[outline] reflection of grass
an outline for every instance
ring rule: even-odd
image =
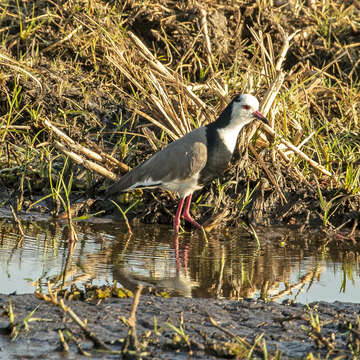
[[[281,246],[280,237],[273,238],[272,234],[257,229],[261,242],[261,247],[257,248],[256,243],[247,236],[233,233],[225,238],[218,244],[211,238],[208,246],[197,249],[197,245],[193,244],[192,249],[193,255],[189,258],[190,266],[193,270],[193,275],[201,287],[194,292],[207,297],[216,297],[221,296],[233,299],[239,299],[245,297],[260,297],[267,301],[277,301],[287,297],[295,301],[299,294],[305,291],[310,291],[321,280],[325,269],[324,262],[331,268],[330,264],[339,262],[343,264],[345,281],[342,286],[346,286],[346,281],[352,281],[358,269],[350,252],[338,249],[339,244],[326,238],[320,240],[317,234],[307,234],[302,237],[285,231],[282,237],[286,239],[286,247]],[[301,265],[306,258],[311,258],[313,262],[305,267]],[[302,272],[298,275],[297,266],[301,266]],[[328,240],[325,250],[323,245]],[[342,287],[340,281],[338,288]],[[345,269],[349,272],[345,275]]]
[[[335,265],[339,281],[333,284],[335,290],[333,297],[341,298],[337,291],[347,292],[352,282],[358,279],[357,273],[359,270],[357,249],[349,249],[349,244],[332,241],[328,238],[320,239],[318,234],[305,234],[303,238],[297,232],[291,233],[285,229],[283,236],[286,240],[286,248],[280,245],[282,237],[275,237],[271,232],[265,233],[260,229],[256,229],[262,242],[259,250],[255,242],[246,234],[213,234],[205,247],[201,234],[192,234],[190,251],[186,254],[188,266],[187,273],[191,279],[192,293],[194,297],[200,297],[240,299],[244,297],[261,297],[265,300],[280,300],[285,297],[295,300],[300,292],[308,291],[323,279],[324,263],[328,269]],[[145,238],[141,239],[142,229],[135,228],[131,240],[123,238],[124,234],[120,235],[117,244],[112,244],[109,239],[114,239],[110,229],[103,225],[80,223],[76,225],[81,246],[73,254],[71,264],[66,281],[66,288],[73,284],[84,284],[95,278],[102,279],[104,273],[109,274],[112,264],[129,271],[132,263],[127,260],[118,262],[119,259],[137,259],[138,255],[141,262],[145,261],[145,270],[158,281],[162,276],[169,277],[175,270],[171,251],[165,251],[163,246],[169,247],[167,234],[156,227],[147,226]],[[23,220],[23,227],[26,234],[20,248],[17,237],[18,229],[14,223],[0,221],[3,237],[1,248],[0,265],[5,273],[18,266],[34,254],[34,243],[38,244],[38,253],[37,265],[40,273],[39,278],[31,276],[31,280],[38,289],[42,289],[44,282],[50,275],[53,282],[58,284],[62,279],[64,268],[48,268],[54,262],[65,265],[65,255],[62,249],[66,246],[67,234],[62,223],[30,223]],[[101,240],[101,252],[95,242],[95,239]],[[180,246],[180,254],[184,253],[183,242]],[[329,239],[325,249],[322,243]],[[271,229],[278,233],[280,229]],[[297,271],[301,267],[301,276]],[[98,266],[93,267],[94,260]],[[135,278],[139,273],[135,270]],[[306,259],[311,259],[310,265]],[[144,280],[141,276],[137,279]]]
[[[340,287],[340,292],[346,293],[346,285],[349,280],[354,286],[355,281],[354,274],[357,274],[357,271],[358,270],[354,269],[354,264],[352,263],[344,263],[344,261],[341,265],[343,276],[343,280]]]

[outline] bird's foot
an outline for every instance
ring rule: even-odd
[[[199,223],[194,220],[190,214],[190,213],[183,212],[183,217],[195,227],[201,230],[203,230],[203,228]]]
[[[185,209],[182,215],[184,218],[186,220],[191,223],[194,227],[200,230],[205,234],[205,230],[204,229],[198,222],[193,219],[190,213],[187,209]],[[180,220],[179,211],[178,211],[175,218],[174,219],[174,230],[176,234],[179,234],[180,224]]]

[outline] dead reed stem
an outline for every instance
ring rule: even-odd
[[[49,302],[56,306],[57,306],[65,312],[69,314],[72,319],[82,330],[87,338],[92,341],[97,348],[108,351],[112,350],[90,330],[89,330],[87,326],[75,313],[70,307],[65,304],[63,299],[58,300],[57,293],[54,293],[50,285],[50,282],[48,282],[48,286],[49,296],[45,294],[36,292],[35,296],[47,302]]]

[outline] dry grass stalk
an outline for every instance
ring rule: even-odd
[[[206,108],[206,104],[195,94],[192,91],[187,85],[184,80],[180,78],[178,74],[174,74],[164,66],[161,62],[157,60],[138,37],[131,32],[128,32],[128,35],[141,52],[140,53],[149,64],[151,66],[156,70],[158,70],[161,75],[165,76],[166,80],[182,87],[184,91],[190,99],[194,101],[197,105],[204,109]]]
[[[287,201],[287,200],[280,188],[279,184],[278,183],[273,176],[264,162],[255,149],[251,143],[248,144],[250,145],[248,145],[251,151],[254,155],[256,159],[266,173],[270,181],[271,181],[279,195],[282,200],[286,205]]]
[[[76,314],[69,306],[65,305],[64,301],[62,298],[58,303],[53,305],[58,305],[63,311],[68,313],[73,320],[78,324],[88,339],[92,341],[95,345],[97,348],[108,351],[112,350],[101,340],[90,330],[89,330],[87,326]]]
[[[324,174],[330,177],[333,177],[333,174],[329,171],[323,166],[312,159],[310,157],[300,150],[298,148],[288,141],[282,138],[280,141],[283,144],[290,150],[307,162],[314,168]],[[261,125],[270,135],[275,136],[276,136],[276,134],[274,130],[269,126],[265,124]]]
[[[30,126],[26,125],[0,125],[0,130],[5,129],[23,130],[30,130],[31,128]]]
[[[135,293],[130,314],[129,318],[127,322],[129,328],[128,333],[123,345],[122,352],[123,355],[127,355],[135,350],[136,352],[140,350],[140,347],[136,332],[136,312],[138,307],[141,294],[143,287],[141,284],[139,284],[136,293]]]
[[[110,163],[110,165],[120,168],[123,172],[127,172],[131,170],[127,165],[121,162],[108,154],[95,152],[94,151],[83,146],[77,143],[62,131],[52,124],[49,120],[45,119],[44,124],[47,128],[55,133],[60,139],[64,140],[71,149],[75,151],[79,152],[93,160],[103,163]]]
[[[103,176],[111,180],[115,181],[119,178],[118,177],[115,173],[112,172],[92,161],[85,159],[81,156],[71,151],[67,150],[65,146],[61,143],[57,141],[55,141],[55,147],[66,155],[70,157],[71,159],[77,163],[82,165],[90,170],[94,171]]]
[[[150,99],[163,116],[168,126],[172,128],[177,135],[177,137],[180,137],[186,133],[186,131],[179,117],[173,107],[170,99],[168,94],[153,74],[154,73],[150,72],[150,81],[152,82],[160,96],[160,99],[153,94],[149,95],[149,101]]]
[[[104,153],[100,154],[77,143],[63,132],[51,123],[49,120],[45,119],[44,124],[47,128],[53,132],[71,148],[71,150],[67,149],[65,145],[58,141],[54,142],[55,147],[73,160],[77,163],[82,165],[90,170],[94,171],[103,176],[111,180],[115,181],[119,178],[115,173],[98,164],[93,161],[89,160],[78,154],[80,153],[96,161],[114,166],[115,166],[123,172],[128,172],[131,168],[125,164],[121,162],[109,155]]]
[[[34,80],[40,89],[40,95],[37,96],[39,100],[42,96],[43,91],[43,87],[39,79],[29,71],[24,68],[24,65],[17,61],[12,59],[5,55],[1,53],[0,54],[0,65],[4,65],[14,69],[17,71],[21,72],[28,76],[33,80]]]
[[[62,330],[59,329],[58,332],[62,347],[62,350],[67,353],[69,352],[69,346],[67,342],[64,337]]]
[[[201,17],[201,24],[205,42],[205,48],[207,52],[207,60],[210,70],[212,76],[214,73],[212,57],[211,44],[208,30],[207,17],[207,13],[205,9],[201,9],[200,11]]]
[[[261,110],[265,117],[268,113],[277,95],[280,90],[285,78],[285,73],[282,69],[283,63],[285,61],[287,53],[290,47],[290,42],[299,31],[297,31],[290,35],[287,35],[280,24],[279,29],[282,35],[283,43],[282,48],[279,55],[275,65],[274,66],[275,61],[273,51],[269,53],[266,48],[262,34],[258,34],[250,27],[250,31],[260,47],[263,55],[263,59],[269,58],[267,63],[265,60],[264,66],[266,70],[266,64],[268,64],[269,70],[265,71],[268,73],[272,71],[275,72],[275,77],[272,81],[267,91],[263,97],[261,104]],[[272,50],[272,43],[270,38],[267,44],[271,45]],[[271,122],[271,127],[274,128],[274,119]]]
[[[49,296],[43,293],[35,292],[35,296],[40,299],[57,306],[65,312],[69,314],[72,319],[82,330],[87,338],[92,341],[97,348],[107,351],[111,351],[111,349],[91,331],[89,330],[87,326],[76,314],[69,306],[65,305],[63,298],[59,300],[57,294],[51,287],[50,282],[48,282],[48,286]]]
[[[83,25],[80,25],[65,37],[56,42],[41,50],[41,52],[45,52],[53,50],[56,47],[69,40],[75,34],[83,28]]]
[[[117,48],[112,48],[113,52],[112,56],[107,55],[109,61],[114,65],[131,81],[147,100],[153,103],[167,123],[171,125],[173,131],[167,132],[174,140],[192,129],[192,125],[189,121],[190,117],[188,113],[182,114],[182,111],[176,111],[174,105],[179,103],[181,109],[186,109],[185,102],[192,106],[201,107],[206,114],[210,111],[202,100],[192,91],[192,87],[183,79],[177,74],[167,68],[153,56],[149,49],[145,46],[137,36],[130,32],[126,33],[136,47],[135,51],[141,55],[148,66],[154,70],[147,73],[143,71],[143,65],[140,70],[132,63],[131,59],[127,59],[125,52],[118,51]],[[152,92],[150,97],[148,88],[142,85],[138,77],[144,76],[146,83],[157,90]],[[137,101],[137,108],[145,108],[150,105]],[[165,88],[168,89],[173,89],[171,98]],[[156,124],[154,117],[148,118],[152,123]],[[154,96],[155,92],[159,94],[159,97]],[[178,131],[180,127],[183,131]],[[130,44],[124,44],[126,47]]]
[[[219,330],[223,332],[227,335],[229,336],[237,342],[235,343],[241,344],[244,346],[247,352],[241,357],[243,358],[251,356],[252,352],[253,351],[249,350],[255,348],[257,352],[261,354],[265,358],[269,355],[266,350],[266,355],[264,350],[260,345],[256,338],[254,341],[254,344],[249,343],[246,339],[245,337],[240,337],[229,330],[225,327],[220,325],[213,317],[209,315],[209,320],[212,325]],[[270,356],[270,358],[276,358],[271,356]],[[260,337],[262,336],[261,334]]]
[[[145,113],[140,110],[136,109],[134,109],[134,112],[140,116],[141,116],[152,123],[158,127],[166,133],[174,140],[178,139],[178,137],[175,133],[170,130],[164,125],[160,122],[154,119],[149,115]]]
[[[148,127],[143,127],[142,130],[145,136],[153,151],[156,152],[158,149],[156,145],[155,144],[154,139],[156,142],[156,139],[152,131],[147,128]]]
[[[168,105],[171,103],[159,80],[152,73],[152,77],[144,73],[145,78],[150,85],[154,88],[154,93],[157,92],[163,95],[162,100],[161,100],[153,94],[150,95],[144,86],[138,81],[137,82],[135,73],[139,71],[127,69],[123,65],[130,63],[121,55],[120,59],[124,60],[122,65],[118,58],[117,59],[112,56],[107,55],[107,59],[126,76],[147,99],[149,101],[146,103],[138,99],[132,99],[135,104],[129,104],[129,109],[133,111],[164,131],[174,140],[178,139],[183,134],[180,130],[177,125],[179,118],[173,116],[167,112],[172,108]],[[154,112],[154,108],[152,109],[152,113],[158,113],[165,123],[163,124],[152,116],[138,109],[141,108],[149,108],[150,103],[154,104],[156,111]]]
[[[285,73],[281,69],[290,45],[290,41],[295,37],[298,32],[297,31],[290,35],[287,35],[280,25],[279,27],[283,38],[283,45],[278,59],[274,67],[274,59],[271,52],[268,52],[265,46],[264,39],[252,29],[249,29],[258,43],[262,51],[264,60],[266,57],[271,64],[268,71],[269,73],[271,68],[276,71],[276,75],[263,99],[261,106],[261,110],[264,114],[266,116],[272,105],[283,83],[285,77]],[[290,150],[307,162],[313,167],[328,176],[332,177],[333,175],[328,170],[305,154],[297,147],[285,139],[279,138],[280,143],[286,146]],[[277,136],[273,129],[274,125],[274,121],[271,121],[272,126],[264,125],[263,127],[272,137]],[[285,154],[281,153],[282,158],[286,158]],[[282,152],[279,148],[277,151]]]

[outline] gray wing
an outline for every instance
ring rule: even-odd
[[[111,186],[106,193],[107,197],[122,191],[124,191],[132,187],[155,187],[174,180],[185,180],[200,172],[205,167],[207,160],[206,129],[203,126],[189,133],[183,137],[171,143],[162,150],[156,153],[149,159],[132,170],[120,178],[118,182]]]

